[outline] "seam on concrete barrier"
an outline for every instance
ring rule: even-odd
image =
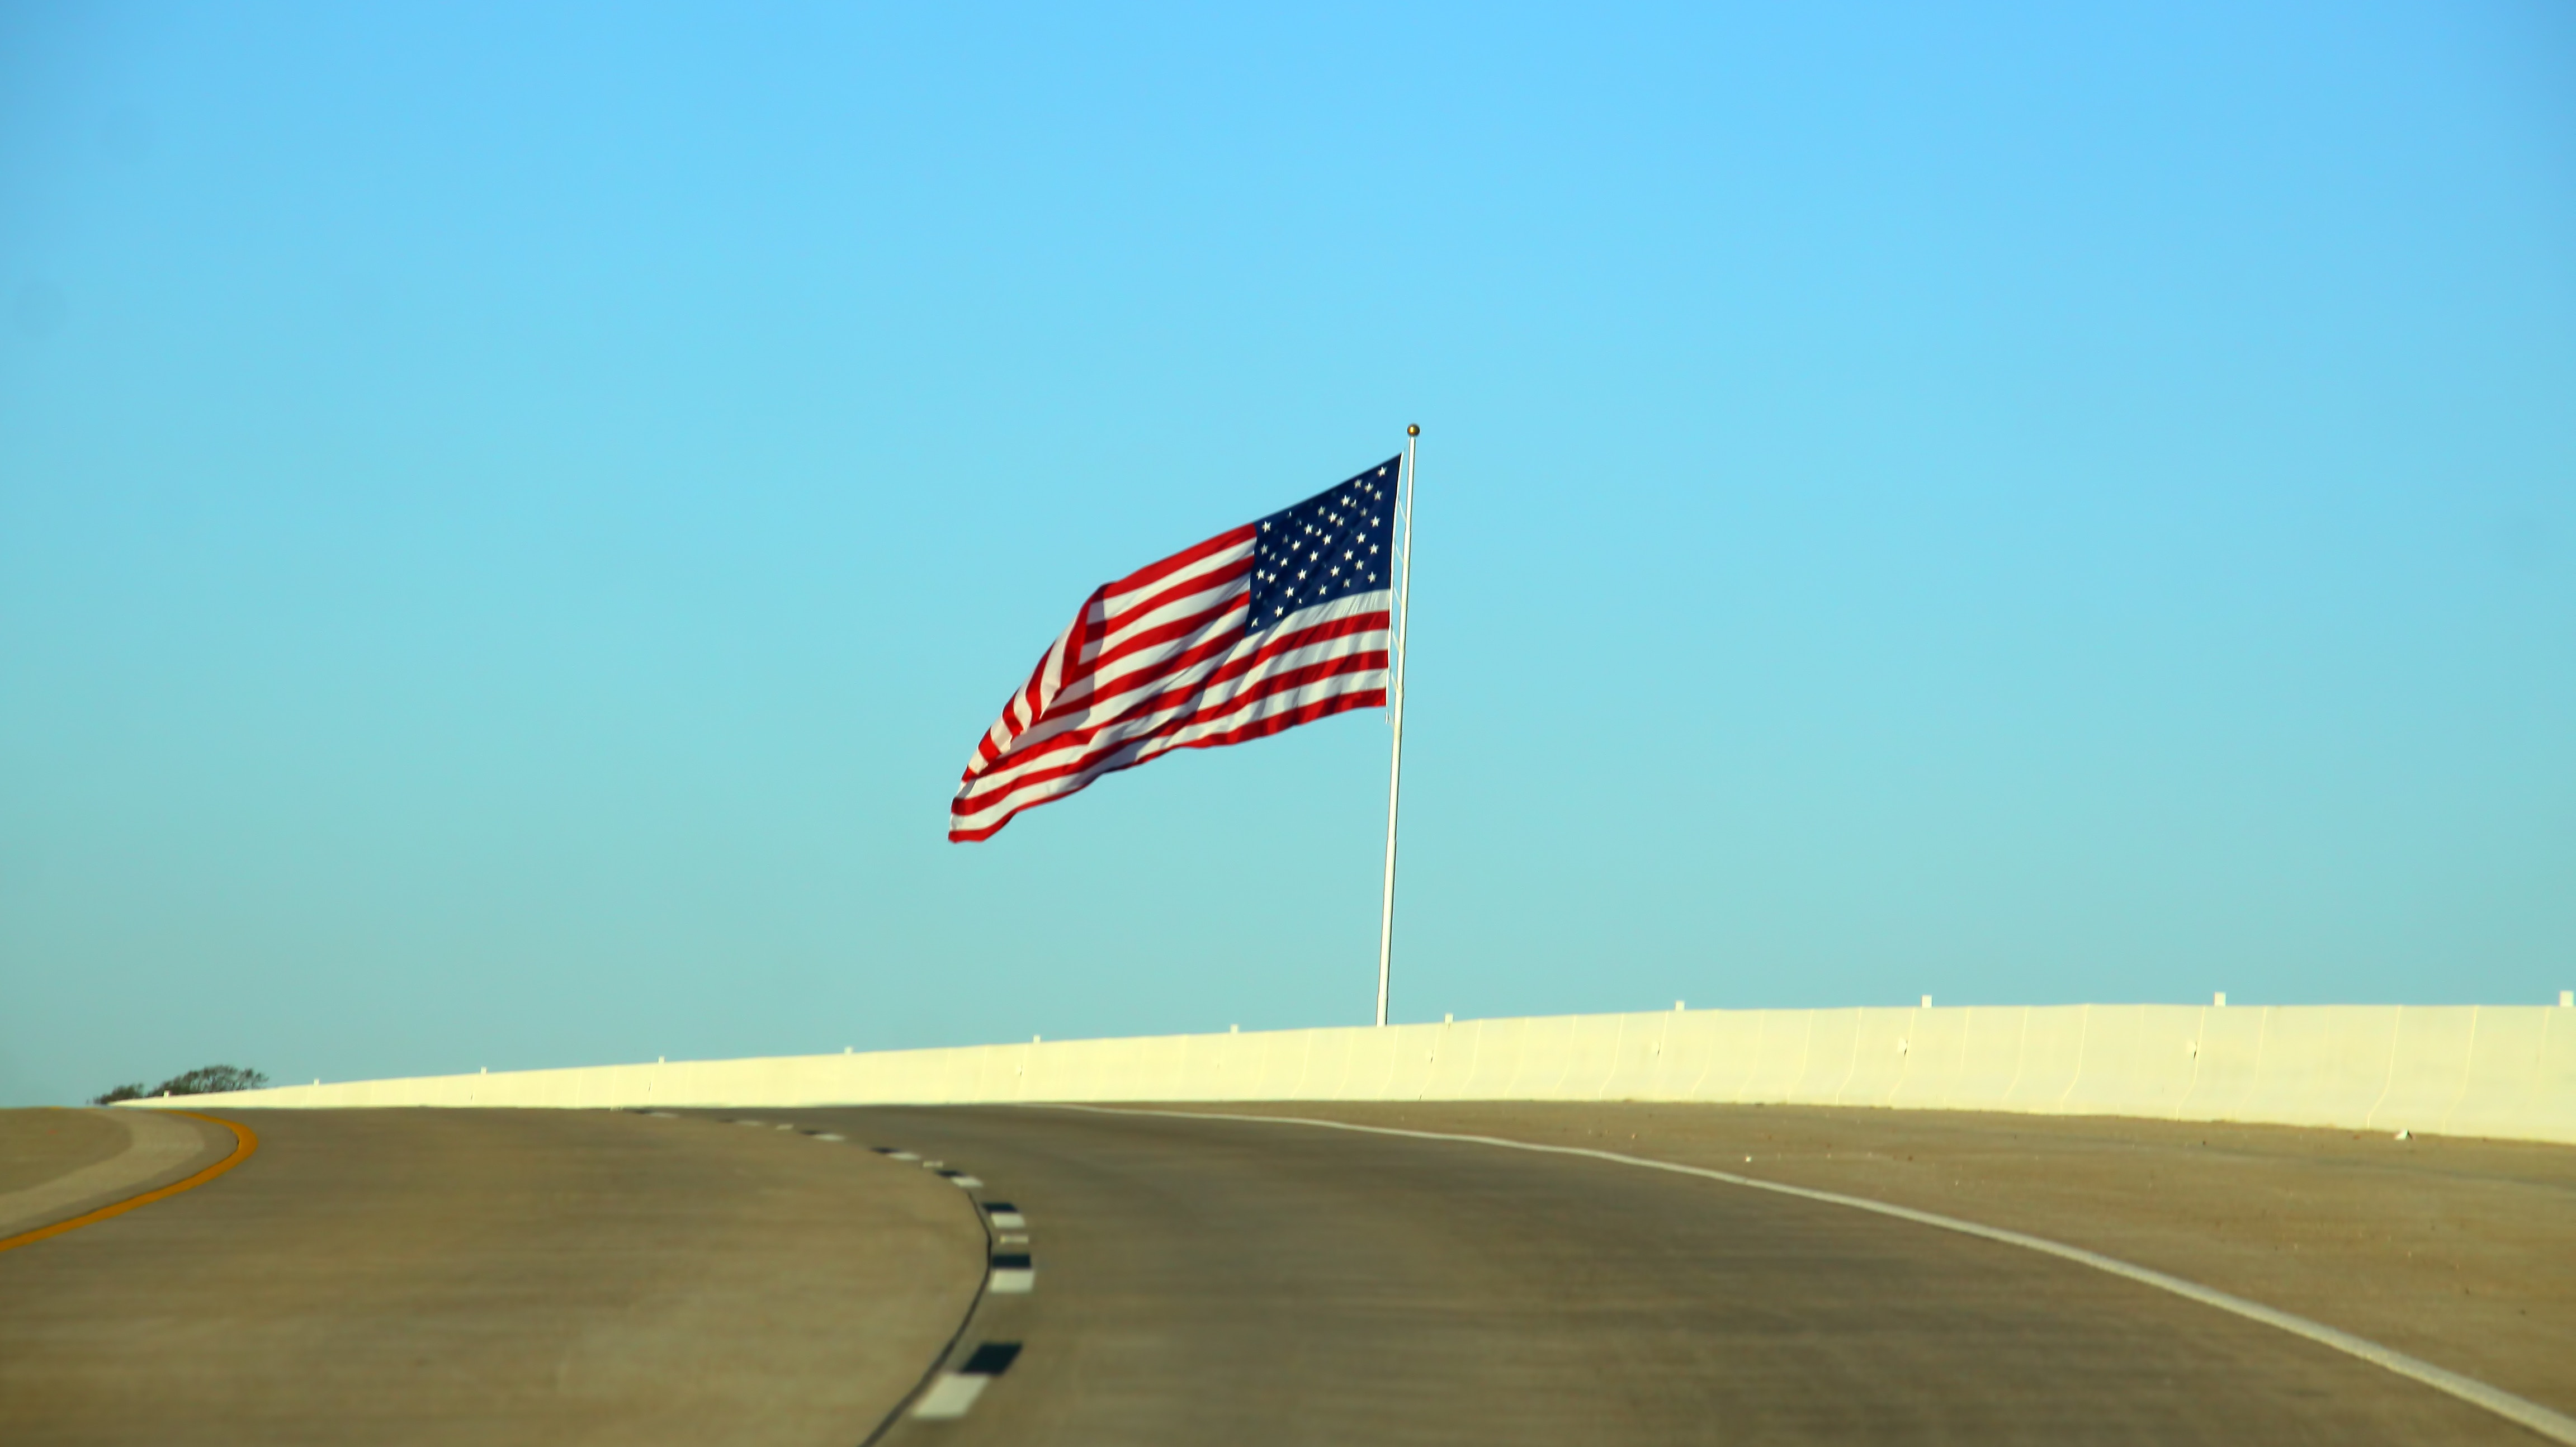
[[[2382,1088],[2363,1117],[2363,1129],[2375,1129],[2378,1112],[2384,1106],[2394,1083],[2395,1069],[2402,1046],[2406,1008],[2401,1004],[2397,1009],[2390,1037],[2387,1064],[2383,1074]]]
[[[2018,1086],[2026,1070],[2028,1046],[2029,1007],[2020,1007],[2019,1030],[2017,1037],[2014,1073],[2000,1099],[2006,1102],[2016,1099]]]
[[[257,1137],[248,1127],[192,1111],[176,1112],[225,1127],[235,1138],[234,1149],[226,1157],[178,1182],[149,1190],[63,1221],[0,1239],[0,1253],[110,1218],[201,1185],[221,1175],[248,1158],[258,1147]]]
[[[2553,1441],[2576,1447],[2576,1419],[2471,1378],[2336,1328],[2174,1276],[2046,1238],[1856,1196],[1748,1177],[1713,1169],[1583,1147],[1559,1146],[1487,1136],[1387,1127],[1300,1117],[1061,1104],[1035,1107],[1096,1113],[1301,1125],[1359,1133],[1453,1142],[1593,1159],[1695,1177],[1855,1209],[2027,1249],[2096,1269],[2264,1324],[2363,1360],[2498,1415]]]
[[[2462,1052],[2462,1067],[2459,1085],[2439,1121],[2439,1129],[2447,1134],[2452,1120],[2467,1095],[2475,1076],[2476,1042],[2481,1012],[2479,1007],[2471,1006],[2469,1038]],[[2544,1052],[2547,1035],[2548,1018],[2544,1016],[2539,1046]],[[2537,1076],[2537,1056],[2533,1075]]]
[[[2206,1037],[2207,1006],[2196,1008],[2192,1023],[2192,1034],[2189,1041],[2191,1061],[2188,1080],[2169,1119],[2182,1120],[2197,1092],[2199,1071]]]
[[[1683,1092],[1679,1098],[1685,1100],[1697,1100],[1702,1098],[1702,1091],[1710,1071],[1714,1068],[1716,1051],[1707,1040],[1701,1040],[1702,1065],[1687,1091]],[[1712,1031],[1720,1027],[1712,1023],[1707,1030]]]
[[[2089,1040],[2090,1004],[2080,1007],[2078,1039],[2075,1056],[2068,1080],[2049,1114],[2064,1114],[2067,1101],[2082,1080],[2087,1046]]]

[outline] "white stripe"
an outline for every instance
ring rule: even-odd
[[[1119,608],[1245,561],[1254,556],[1256,540],[1248,539],[1229,548],[1221,550],[1148,583],[1122,590],[1114,583],[1105,599],[1112,613]]]
[[[1474,1144],[1548,1154],[1585,1157],[1710,1180],[1865,1211],[2019,1247],[2084,1265],[2270,1326],[2345,1353],[2478,1406],[2556,1442],[2576,1447],[2576,1419],[2492,1386],[2349,1333],[2250,1300],[2088,1250],[2028,1234],[1867,1199],[1699,1167],[1588,1148],[1549,1145],[1484,1136],[1365,1125],[1311,1118],[1067,1105],[1036,1107],[1100,1113],[1301,1125],[1370,1134]]]
[[[958,828],[975,828],[1001,814],[1073,793],[1104,773],[1147,762],[1173,750],[1189,747],[1271,717],[1341,695],[1384,689],[1385,671],[1379,668],[1332,676],[1292,689],[1244,700],[1227,712],[1208,717],[1166,736],[1133,738],[1123,746],[1098,753],[1103,741],[1149,734],[1153,728],[1176,714],[1226,706],[1241,687],[1194,697],[1186,708],[1169,709],[1105,730],[1085,756],[1091,760],[1080,771],[988,795],[982,808],[970,814],[954,816]]]
[[[1188,747],[1266,718],[1344,694],[1384,689],[1385,670],[1370,669],[1332,676],[1292,689],[1246,700],[1226,711],[1165,736],[1149,737],[1154,729],[1178,714],[1228,706],[1241,687],[1193,696],[1187,703],[1106,728],[1081,755],[1091,760],[1076,772],[1026,784],[1009,783],[1015,771],[1000,771],[977,782],[981,805],[971,813],[952,815],[952,829],[980,828],[997,817],[1075,792],[1104,773],[1149,761],[1175,749]],[[1043,760],[1048,767],[1060,766],[1069,759]],[[1040,761],[1031,760],[1024,767],[1033,769]]]
[[[1168,657],[1176,650],[1177,640],[1204,636],[1212,627],[1229,625],[1228,615],[1240,611],[1248,600],[1249,588],[1240,580],[1222,589],[1213,589],[1140,614],[1108,636],[1088,656],[1099,667],[1128,672],[1159,657]],[[1128,645],[1130,640],[1148,630],[1192,620],[1197,624],[1167,639],[1112,659],[1109,655]]]
[[[1383,627],[1309,643],[1262,660],[1240,677],[1201,691],[1192,691],[1207,678],[1295,630],[1385,609],[1387,595],[1382,592],[1357,594],[1296,612],[1262,633],[1246,635],[1233,649],[1154,682],[1154,692],[1177,694],[1167,706],[1101,726],[1090,721],[1114,711],[1099,706],[1053,718],[1023,734],[1013,748],[966,787],[985,797],[974,814],[955,816],[958,827],[981,827],[974,823],[1030,793],[1056,798],[1128,756],[1121,742],[1149,734],[1175,717],[1212,708],[1225,708],[1232,698],[1286,671],[1360,653],[1385,650],[1389,634]],[[1083,726],[1101,728],[1081,751],[1098,759],[1080,774],[1014,790],[1013,781],[1023,773],[1062,766],[1068,758],[1036,756],[1032,751],[1044,741]],[[1303,700],[1386,686],[1383,668],[1341,675],[1295,692]],[[1188,738],[1204,738],[1225,728],[1193,725]],[[1184,740],[1150,749],[1144,757],[1153,757]],[[1264,707],[1254,717],[1279,711],[1279,707]]]
[[[1067,654],[1084,622],[1080,619],[1061,636],[1042,664],[1040,698],[1034,710],[1028,704],[1026,687],[1014,693],[1009,709],[986,735],[996,748],[1005,752],[1027,734],[1033,722],[1044,722],[1044,736],[1063,731],[1053,716],[1088,698],[1086,691],[1108,688],[1112,680],[1096,676],[1079,681],[1068,689],[1063,683]],[[1215,604],[1239,594],[1249,598],[1248,576],[1129,620],[1098,608],[1086,610],[1085,618],[1105,617],[1112,632],[1089,657],[1100,657],[1140,626],[1191,616],[1199,603]],[[1115,679],[1133,675],[1204,641],[1215,632],[1236,623],[1229,609],[1215,608],[1206,626],[1119,661]],[[1319,621],[1370,610],[1367,600],[1378,600],[1376,607],[1392,607],[1392,592],[1377,589],[1295,612],[1265,631],[1273,634]]]
[[[1028,1294],[1034,1290],[1035,1269],[1003,1268],[990,1271],[988,1289],[995,1294]]]
[[[1157,690],[1181,686],[1222,666],[1232,652],[1220,653],[1165,678],[1146,679],[1141,676],[1167,660],[1244,628],[1244,613],[1237,608],[1212,612],[1201,627],[1116,661],[1116,673],[1090,675],[1056,691],[1045,701],[1034,724],[1021,727],[1002,754],[985,767],[986,775],[1008,763],[1012,754],[1023,752],[1069,730],[1087,726],[1087,721],[1115,711],[1120,697],[1148,685]]]
[[[1243,631],[1247,615],[1242,607],[1230,607],[1209,613],[1197,627],[1115,660],[1106,669],[1076,681],[1049,702],[1040,722],[1021,736],[1017,749],[1080,725],[1081,719],[1116,711],[1125,697],[1139,691],[1156,692],[1181,685],[1192,676],[1203,677],[1233,656],[1231,651],[1216,654],[1177,673],[1155,677],[1155,671],[1173,659]]]
[[[1108,626],[1103,636],[1104,649],[1151,617],[1172,616],[1174,610],[1187,613],[1191,599],[1222,588],[1249,588],[1249,570],[1227,580],[1219,576],[1245,562],[1253,553],[1253,545],[1249,543],[1221,552],[1146,586],[1123,593],[1112,592],[1105,601]],[[1179,596],[1150,610],[1142,607],[1149,599],[1180,589]]]
[[[1189,713],[1201,705],[1206,680],[1237,655],[1230,649],[1156,681],[1155,694],[1172,694],[1171,700],[1159,709],[1120,717],[1120,700],[1112,699],[1049,719],[1024,735],[1013,748],[970,784],[974,791],[991,799],[1000,797],[989,791],[1008,791],[1021,775],[1055,768],[1150,731],[1169,719]],[[1038,752],[1042,746],[1061,735],[1086,730],[1098,731],[1077,749],[1049,754]],[[1133,699],[1122,706],[1134,707]]]

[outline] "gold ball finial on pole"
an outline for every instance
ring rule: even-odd
[[[1409,424],[1407,430],[1408,436],[1419,437],[1420,429],[1418,425]]]

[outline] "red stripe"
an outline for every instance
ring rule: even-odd
[[[1059,662],[1059,654],[1069,651],[1068,640],[1078,635],[1090,613],[1105,597],[1108,585],[1103,585],[1087,598],[1073,621],[1036,666],[1026,687],[1014,697],[1014,703],[1024,703],[1029,717],[1029,725],[1014,725],[1012,719],[1013,708],[1007,704],[997,725],[1007,730],[1005,742],[999,749],[992,744],[990,729],[978,747],[979,758],[986,767],[1008,747],[1008,742],[1044,717],[1044,703],[1053,696],[1046,686],[1047,669]],[[971,765],[962,777],[970,779],[983,770]]]
[[[1123,602],[1113,610],[1108,621],[1112,632],[1121,625],[1122,620],[1146,614],[1175,600],[1233,584],[1245,578],[1250,573],[1252,560],[1247,556],[1222,567],[1187,578],[1144,599]]]
[[[1169,602],[1215,588],[1226,588],[1249,573],[1249,558],[1201,578],[1190,579],[1148,599],[1124,604],[1114,610],[1107,606],[1108,595],[1125,587],[1124,583],[1108,584],[1097,590],[1081,615],[1079,639],[1061,668],[1055,687],[1044,694],[1045,704],[1032,703],[1032,726],[1061,693],[1095,672],[1116,653],[1104,655],[1099,644],[1124,625],[1123,621]],[[1091,617],[1095,603],[1101,616]],[[1122,640],[1119,653],[1129,645]]]
[[[1241,711],[1266,698],[1339,676],[1386,668],[1388,656],[1380,649],[1343,655],[1262,678],[1246,688],[1226,695],[1212,706],[1193,709],[1071,761],[1048,768],[1023,772],[981,793],[965,789],[952,802],[952,816],[979,812],[1012,795],[1046,783],[1082,774],[1096,766],[1101,758]],[[1086,742],[1113,724],[1080,732]],[[1052,752],[1057,740],[1050,739],[1044,752]],[[1201,698],[1211,690],[1196,690]]]
[[[1106,708],[1110,701],[1188,669],[1227,655],[1240,646],[1243,630],[1236,625],[1154,667],[1113,678],[1060,712],[1031,722],[997,758],[969,772],[964,782],[971,782],[1002,762],[1018,762],[1062,748],[1135,715],[1140,709],[1150,704],[1155,696],[1127,703],[1102,720],[1083,729],[1064,729],[1030,741],[1027,737],[1049,722],[1098,707]],[[1194,690],[1206,687],[1207,679],[1188,685]]]
[[[1110,665],[1136,654],[1200,630],[1212,619],[1234,612],[1249,612],[1249,589],[1236,592],[1206,611],[1139,630],[1115,647],[1100,654],[1088,671],[1095,674],[1107,671]]]
[[[1149,585],[1213,554],[1252,540],[1256,533],[1256,524],[1246,524],[1216,536],[1157,562],[1149,564],[1104,587],[1103,592],[1130,592]]]
[[[1384,706],[1387,692],[1382,688],[1332,696],[1249,724],[1240,729],[1152,752],[1118,765],[1101,769],[1092,777],[1059,795],[1017,806],[991,824],[970,830],[951,829],[949,836],[953,842],[973,842],[989,839],[1021,812],[1077,793],[1098,778],[1146,763],[1178,747],[1200,748],[1226,746],[1281,732],[1286,729],[1349,710]]]
[[[1276,634],[1253,652],[1228,663],[1205,679],[1194,681],[1181,691],[1152,695],[1121,706],[1115,714],[1085,728],[1064,730],[1021,747],[1017,737],[1001,756],[1018,763],[1071,747],[1085,746],[1102,731],[1196,693],[1216,690],[1284,653],[1358,635],[1387,631],[1387,612],[1370,612],[1308,625]],[[1143,683],[1179,672],[1237,644],[1232,636],[1224,636],[1174,659],[1170,667],[1144,672]],[[990,771],[999,757],[971,770],[961,782],[969,784]],[[1041,718],[1019,732],[1024,736],[1046,721]]]

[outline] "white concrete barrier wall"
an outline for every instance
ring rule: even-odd
[[[2206,1007],[2100,1006],[1668,1012],[999,1045],[877,1053],[625,1065],[308,1085],[137,1103],[256,1106],[713,1107],[1030,1102],[1380,1100],[1616,1100],[1835,1105],[2214,1120],[2397,1130],[2576,1143],[2576,1009],[2541,1007]]]

